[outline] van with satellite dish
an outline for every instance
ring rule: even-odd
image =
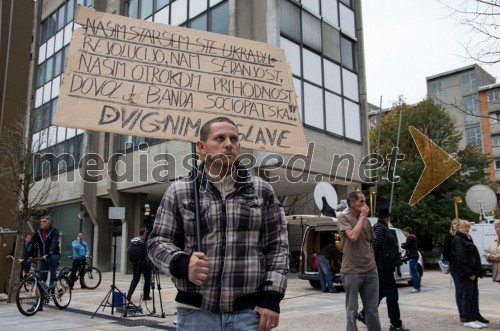
[[[331,261],[332,275],[334,283],[341,284],[340,270],[342,259],[342,245],[338,228],[337,218],[329,216],[303,215],[291,215],[286,217],[288,224],[300,226],[302,235],[302,242],[299,255],[299,263],[298,278],[309,281],[310,285],[315,288],[320,288],[319,275],[315,261],[316,254],[325,246],[334,240],[337,247],[340,253],[339,258],[335,261]],[[403,263],[395,272],[395,277],[396,281],[406,281],[410,286],[412,283],[408,263]],[[407,241],[401,229],[390,226],[391,232],[399,246],[403,256],[405,250],[401,248],[401,244]],[[419,276],[423,277],[424,266],[421,254],[419,252],[419,259],[417,269]],[[370,218],[372,225],[376,222],[376,218]]]
[[[471,222],[471,228],[469,234],[477,248],[481,259],[482,268],[484,273],[492,271],[492,266],[490,262],[486,260],[485,254],[485,250],[489,249],[492,240],[498,237],[493,225],[494,220],[491,220],[485,223],[475,223]]]

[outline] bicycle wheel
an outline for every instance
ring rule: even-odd
[[[71,270],[70,268],[66,267],[62,268],[59,272],[59,276],[65,276],[69,278]]]
[[[101,283],[102,277],[100,270],[95,267],[91,267],[86,269],[83,275],[83,283],[87,288],[92,290],[97,288],[100,284]]]
[[[36,314],[42,303],[42,291],[34,278],[28,278],[21,283],[17,290],[16,295],[16,304],[19,310],[23,315],[27,316],[31,316]],[[24,289],[26,288],[30,289],[27,291]]]
[[[64,309],[70,304],[72,295],[71,287],[68,278],[64,276],[59,276],[56,286],[54,289],[52,294],[55,305],[60,309]]]

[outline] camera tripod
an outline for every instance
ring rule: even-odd
[[[162,299],[161,294],[161,289],[160,276],[158,268],[153,264],[151,264],[152,268],[151,279],[152,304],[153,305],[152,310],[150,314],[150,316],[156,317],[165,318],[165,313],[163,309]],[[155,297],[155,284],[156,282],[160,305],[160,314],[156,314]]]
[[[108,292],[92,316],[91,319],[95,316],[100,307],[103,307],[103,312],[106,307],[111,307],[111,315],[114,315],[115,299],[114,293],[116,292],[120,294],[122,298],[124,306],[124,317],[126,317],[129,309],[137,312],[141,310],[140,308],[135,305],[129,300],[127,298],[115,285],[116,264],[116,260],[117,240],[116,231],[113,231],[114,242],[113,247],[114,250],[113,255],[112,278],[112,283]],[[109,301],[111,296],[111,302]]]

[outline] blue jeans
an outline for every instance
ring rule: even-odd
[[[334,286],[332,279],[332,273],[331,269],[330,262],[326,257],[322,255],[318,255],[316,260],[318,267],[319,274],[321,287],[322,291],[330,290],[328,291],[331,292],[336,292],[336,288]]]
[[[420,285],[420,278],[418,273],[417,270],[418,259],[409,259],[409,265],[410,273],[413,285],[413,286],[416,290],[420,291],[421,286]]]
[[[260,315],[249,309],[239,311],[215,314],[207,311],[178,307],[177,310],[177,331],[195,331],[199,330],[206,331],[256,331],[259,325]]]
[[[57,279],[57,264],[60,260],[60,255],[52,255],[46,260],[40,260],[40,266],[39,279],[47,283],[48,276],[48,272],[46,271],[50,271],[51,276],[50,277],[50,281],[54,281],[54,283]]]
[[[369,331],[381,331],[381,326],[378,313],[379,293],[379,286],[378,273],[376,267],[375,267],[366,274],[349,274],[341,273],[342,282],[343,282],[346,293],[346,307],[347,331],[357,331],[356,319],[358,312],[358,293],[361,298],[365,313],[365,320]]]

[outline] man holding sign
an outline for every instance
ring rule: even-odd
[[[178,330],[269,330],[279,325],[279,304],[284,296],[287,282],[286,275],[288,268],[288,238],[284,212],[271,186],[258,177],[251,175],[237,160],[240,149],[237,125],[228,118],[218,117],[205,123],[200,130],[200,140],[196,143],[200,154],[206,160],[198,167],[196,179],[199,191],[199,208],[202,251],[196,251],[196,239],[194,186],[189,177],[172,184],[166,191],[158,211],[148,244],[148,254],[154,264],[173,279],[178,291],[176,298]]]

